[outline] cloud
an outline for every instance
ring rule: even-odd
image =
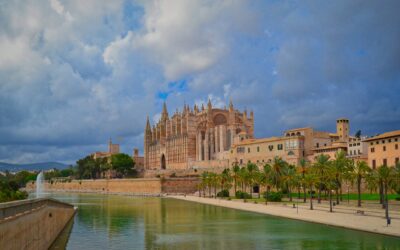
[[[2,2],[0,10],[0,152],[0,159],[14,162],[55,160],[71,163],[81,156],[97,150],[105,150],[108,137],[123,138],[121,145],[124,152],[131,153],[133,147],[141,148],[146,115],[156,119],[165,100],[171,112],[185,104],[206,103],[210,97],[214,106],[223,107],[232,99],[236,108],[254,110],[256,136],[275,136],[288,128],[310,125],[323,130],[333,130],[336,118],[343,115],[351,119],[351,130],[362,129],[364,134],[372,134],[398,128],[400,121],[400,60],[400,31],[395,24],[400,23],[399,1],[387,1],[383,4],[376,1],[336,1],[328,3],[309,1],[186,1],[182,0],[122,1],[68,1],[54,0],[35,2],[13,0]]]

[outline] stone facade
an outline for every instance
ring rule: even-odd
[[[396,164],[400,163],[400,130],[392,131],[388,132],[366,139],[365,142],[368,143],[368,163],[370,167],[375,168],[379,167],[383,165],[389,166],[393,166]]]
[[[152,128],[148,117],[145,130],[144,143],[144,164],[146,170],[167,170],[185,169],[192,167],[196,167],[196,162],[200,164],[205,162],[209,165],[218,165],[229,157],[229,152],[234,142],[240,138],[244,138],[248,139],[254,137],[254,115],[252,111],[248,117],[246,111],[242,112],[235,110],[231,101],[228,109],[212,108],[211,100],[206,107],[202,106],[200,110],[195,104],[193,110],[185,105],[182,112],[175,112],[170,118],[169,116],[165,102],[160,120]]]

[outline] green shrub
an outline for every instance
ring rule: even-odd
[[[282,201],[282,196],[284,195],[280,192],[269,192],[268,196],[267,198],[267,194],[265,191],[264,195],[264,199],[265,198],[269,201],[275,202],[279,202]]]
[[[217,193],[217,197],[229,197],[229,191],[227,190],[221,190],[221,191]]]
[[[245,192],[241,191],[236,191],[235,196],[236,198],[241,199],[250,199],[252,198],[251,195]]]

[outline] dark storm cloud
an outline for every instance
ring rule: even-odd
[[[242,1],[118,1],[102,3],[87,1],[65,1],[52,0],[38,3],[15,1],[0,2],[0,160],[17,162],[54,160],[71,162],[93,151],[105,149],[108,138],[112,137],[121,143],[124,152],[130,153],[133,147],[142,147],[143,128],[146,116],[155,117],[161,110],[162,103],[165,98],[171,113],[184,104],[204,103],[210,97],[215,105],[222,106],[232,98],[236,107],[255,111],[256,136],[280,135],[282,131],[293,127],[310,125],[318,129],[333,131],[336,117],[347,116],[351,121],[352,132],[359,129],[369,134],[400,128],[400,28],[399,1],[256,1],[252,2]],[[172,83],[184,82],[184,88]]]

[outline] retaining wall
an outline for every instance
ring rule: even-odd
[[[32,199],[28,200],[18,201],[4,203],[0,203],[0,249],[4,250],[37,249],[48,249],[75,213],[74,207],[72,205],[52,199]]]

